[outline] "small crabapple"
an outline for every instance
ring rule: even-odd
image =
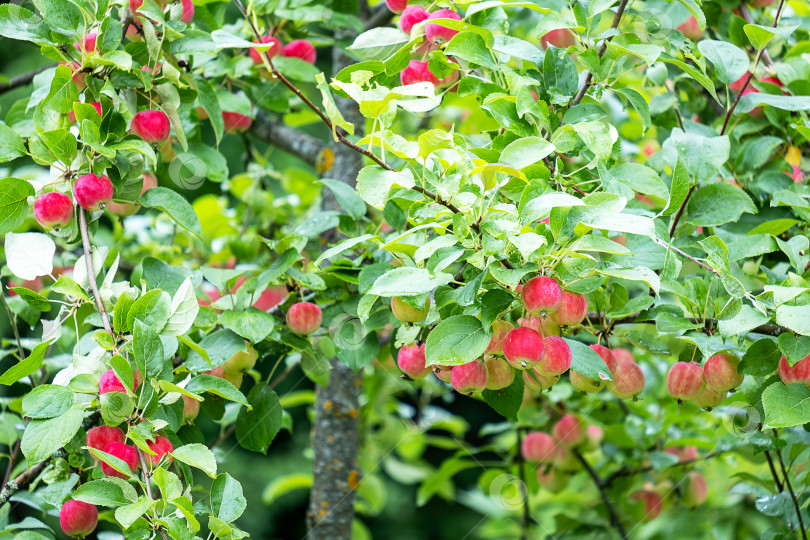
[[[585,430],[582,421],[576,416],[572,414],[566,414],[555,423],[552,429],[552,434],[557,444],[565,448],[573,448],[585,441]]]
[[[458,392],[467,395],[472,395],[485,389],[488,383],[488,371],[483,361],[479,360],[475,360],[468,363],[454,366],[451,371],[451,384]]]
[[[521,453],[524,460],[530,462],[549,463],[553,460],[557,447],[557,443],[553,437],[547,433],[536,431],[527,433],[523,439],[521,445]]]
[[[504,356],[511,365],[519,369],[525,369],[536,366],[543,359],[544,353],[544,344],[542,335],[532,329],[524,327],[519,327],[510,331],[505,338],[503,344]]]
[[[147,446],[155,454],[145,454],[147,464],[154,468],[160,463],[164,456],[172,452],[174,448],[171,442],[165,437],[157,435],[154,441],[147,441]],[[172,460],[172,456],[167,457],[166,467],[170,467]]]
[[[510,322],[498,319],[492,322],[492,334],[490,339],[490,343],[484,353],[490,354],[503,355],[503,342],[510,331],[514,329],[514,325]]]
[[[165,112],[158,110],[146,110],[136,113],[131,122],[130,129],[131,133],[138,136],[148,143],[161,143],[165,141],[169,138],[171,131],[171,125],[168,117]]]
[[[292,305],[288,310],[286,316],[287,324],[291,331],[297,334],[311,334],[320,328],[322,321],[322,313],[321,308],[314,304],[309,302],[299,302]]]
[[[670,369],[666,378],[666,384],[668,392],[679,401],[691,401],[698,397],[703,389],[705,383],[703,373],[703,369],[699,364],[690,362],[676,362]]]
[[[550,336],[543,339],[544,349],[544,354],[542,359],[535,367],[536,370],[546,376],[551,377],[560,375],[566,372],[570,368],[572,360],[572,354],[569,346],[562,337],[555,336]]]
[[[430,309],[431,302],[429,297],[425,299],[424,309],[420,310],[411,306],[399,297],[393,297],[391,300],[391,307],[394,317],[401,322],[412,323],[417,323],[423,321],[426,317]]]
[[[527,310],[531,314],[552,313],[560,307],[562,300],[562,291],[559,284],[554,278],[547,276],[535,276],[525,283],[521,291],[523,302]]]
[[[429,18],[430,14],[426,9],[418,5],[408,5],[402,12],[399,22],[400,29],[407,34],[410,34],[413,27],[414,26]]]
[[[74,537],[85,537],[91,535],[96,528],[98,521],[98,511],[95,505],[84,502],[70,499],[63,504],[59,514],[60,525],[63,531],[67,536]]]
[[[413,380],[421,379],[431,372],[431,367],[426,367],[425,344],[419,345],[414,344],[404,346],[400,349],[397,358],[397,365],[406,377]]]
[[[303,39],[299,39],[291,42],[283,47],[281,54],[283,57],[298,58],[313,65],[316,61],[317,55],[314,45],[310,41]]]
[[[35,200],[34,207],[34,215],[38,223],[45,229],[57,229],[68,226],[71,224],[73,218],[74,210],[73,202],[69,196],[63,193],[57,192],[48,192],[41,195]]]
[[[437,44],[441,44],[449,42],[459,31],[454,29],[448,28],[439,24],[425,24],[425,35],[427,40]],[[440,9],[429,14],[428,20],[443,19],[447,19],[462,20],[461,15],[450,9]]]
[[[119,442],[110,442],[102,451],[125,462],[129,467],[132,473],[136,473],[139,467],[138,462],[138,453],[134,447]],[[104,475],[111,476],[127,479],[128,476],[120,472],[103,462],[101,462],[101,469]]]
[[[89,211],[95,211],[104,207],[111,201],[113,194],[113,186],[109,178],[105,174],[97,175],[90,173],[78,178],[74,184],[73,193],[76,203],[81,207]]]
[[[484,363],[487,369],[488,375],[488,383],[485,389],[492,390],[500,390],[510,386],[514,380],[515,374],[514,369],[504,359],[494,356],[484,355]]]
[[[717,391],[722,392],[733,389],[740,385],[744,379],[744,374],[739,374],[737,370],[740,359],[733,355],[725,353],[720,353],[709,358],[705,363],[703,367],[703,373],[707,385]]]
[[[580,324],[587,316],[588,306],[588,302],[585,295],[568,291],[562,291],[562,300],[559,308],[555,312],[551,314],[551,320],[558,324],[572,326]]]

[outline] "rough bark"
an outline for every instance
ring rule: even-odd
[[[326,387],[317,387],[316,413],[311,436],[314,454],[313,473],[313,482],[308,513],[308,538],[314,540],[351,540],[354,511],[355,491],[359,484],[360,474],[357,463],[358,437],[358,403],[361,390],[361,379],[357,374],[334,357],[330,361],[331,369],[329,382]],[[333,153],[334,159],[331,168],[323,175],[353,186],[362,164],[362,156],[347,146],[340,144],[333,144],[330,149]],[[338,104],[344,117],[355,125],[357,136],[363,131],[364,119],[355,103],[338,98]],[[335,73],[350,63],[340,46],[336,45],[333,51],[333,64]],[[337,204],[331,192],[325,189],[323,195],[323,210],[333,210],[337,208]],[[336,32],[336,42],[340,42],[352,36]]]
[[[251,126],[250,132],[257,138],[273,145],[295,156],[314,166],[325,147],[323,143],[316,138],[278,121],[273,121],[266,113],[259,113]]]

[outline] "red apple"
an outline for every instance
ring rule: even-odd
[[[546,376],[551,377],[558,376],[566,372],[570,368],[572,360],[572,355],[569,345],[560,337],[554,336],[550,336],[543,339],[544,349],[544,356],[534,369]]]
[[[451,29],[438,24],[425,24],[425,35],[428,41],[438,44],[443,44],[449,42],[459,31]],[[443,19],[447,19],[462,20],[461,16],[451,9],[440,9],[429,14],[428,20]]]
[[[778,365],[778,373],[783,383],[787,385],[794,384],[804,384],[810,386],[810,354],[792,366],[789,365],[784,354],[780,359]]]
[[[192,0],[182,0],[182,10],[181,21],[186,24],[190,24],[193,19],[195,11],[195,7]]]
[[[60,62],[59,65],[68,65],[73,73],[72,80],[77,87],[80,92],[86,88],[86,73],[80,70],[80,65],[76,62]]]
[[[171,131],[171,127],[169,119],[165,112],[158,110],[147,110],[136,113],[132,120],[130,127],[131,133],[138,136],[148,143],[161,143],[165,141],[169,138]]]
[[[487,369],[488,375],[488,383],[486,388],[490,390],[501,390],[511,385],[514,380],[515,372],[513,368],[504,360],[495,356],[484,355],[484,363]]]
[[[408,4],[408,0],[385,0],[386,6],[387,4],[388,9],[395,13],[400,13],[406,8]]]
[[[667,375],[666,382],[669,393],[679,401],[691,401],[698,397],[703,389],[704,383],[703,369],[699,364],[690,362],[676,362],[670,369]]]
[[[139,468],[139,458],[136,449],[131,446],[118,442],[113,442],[104,447],[103,452],[111,455],[124,461],[129,467],[134,475]],[[104,475],[111,476],[127,479],[126,475],[121,473],[102,461],[101,463],[101,469]]]
[[[257,300],[253,304],[254,307],[263,311],[268,311],[271,309],[284,302],[289,295],[289,291],[285,285],[278,285],[269,287],[262,292]]]
[[[528,370],[524,370],[522,373],[525,388],[535,392],[539,392],[551,388],[555,383],[559,381],[560,376],[549,377],[541,374],[534,368]]]
[[[147,445],[152,452],[156,454],[145,454],[146,461],[152,468],[157,467],[160,463],[164,456],[167,456],[167,460],[164,467],[168,468],[172,462],[172,457],[166,455],[174,450],[173,445],[167,438],[159,435],[155,437],[155,441],[147,441]]]
[[[607,382],[606,386],[611,393],[620,399],[636,398],[644,389],[645,385],[645,377],[643,372],[637,363],[631,360],[625,360],[621,362],[617,362],[616,368],[610,372],[614,382]]]
[[[113,370],[111,369],[103,373],[99,381],[99,394],[102,394],[110,392],[126,392],[125,386],[120,381]],[[134,376],[133,391],[137,389],[140,383],[140,372],[136,371]]]
[[[514,327],[510,322],[502,320],[495,320],[492,324],[492,333],[490,342],[485,352],[487,354],[503,355],[503,343],[506,336]]]
[[[687,39],[694,41],[698,41],[703,38],[703,33],[700,29],[699,24],[695,17],[690,15],[689,19],[680,25],[675,28],[682,33]]]
[[[124,217],[132,215],[137,212],[139,205],[134,203],[122,203],[110,202],[106,205],[106,209],[112,214]],[[143,185],[141,193],[141,196],[148,190],[154,187],[157,187],[158,183],[156,176],[150,172],[143,172]]]
[[[722,353],[710,357],[705,363],[703,367],[703,373],[707,385],[716,391],[723,392],[733,389],[740,385],[744,379],[744,374],[737,373],[737,367],[740,361],[738,357],[726,353]]]
[[[285,57],[298,58],[313,65],[316,61],[316,51],[312,43],[304,39],[298,39],[300,40],[295,40],[284,46],[281,54]]]
[[[402,347],[399,351],[397,359],[397,365],[406,377],[413,380],[422,379],[432,371],[430,367],[426,367],[425,348],[425,344],[419,345],[414,344]]]
[[[572,326],[580,324],[587,316],[588,306],[588,302],[585,295],[576,293],[569,291],[562,291],[562,300],[559,308],[555,312],[551,314],[551,320],[558,324]]]
[[[557,444],[552,436],[547,433],[538,431],[527,433],[523,439],[521,446],[521,453],[524,460],[529,462],[550,463],[553,459],[557,448]]]
[[[474,393],[483,391],[486,387],[488,383],[488,371],[483,361],[479,360],[475,360],[466,364],[454,366],[451,370],[451,384],[457,392],[467,395],[473,395]]]
[[[749,73],[746,73],[741,77],[737,80],[729,84],[728,86],[731,91],[735,93],[739,93],[743,88],[748,77]]]
[[[41,195],[35,200],[34,207],[34,215],[39,224],[46,229],[57,229],[69,226],[72,222],[74,210],[73,203],[70,197],[63,193],[57,192],[48,192]]]
[[[654,491],[645,489],[634,492],[630,497],[632,501],[643,501],[644,514],[641,520],[643,522],[652,521],[660,515],[663,505],[663,501],[660,495]]]
[[[184,395],[182,397],[184,404],[183,414],[183,418],[184,422],[188,423],[192,423],[198,415],[200,411],[200,402],[193,398]]]
[[[524,305],[530,314],[549,314],[554,312],[560,307],[562,300],[562,291],[559,284],[554,278],[547,276],[536,276],[526,282],[521,292]]]
[[[91,211],[95,211],[103,208],[112,199],[113,191],[113,185],[106,175],[97,175],[90,173],[77,179],[74,185],[73,192],[74,198],[77,204],[86,210]]]
[[[62,530],[67,536],[74,537],[85,537],[91,535],[96,528],[98,520],[98,512],[96,506],[81,501],[73,500],[68,500],[63,504],[59,515],[59,519]]]
[[[573,448],[579,445],[585,441],[585,430],[581,420],[573,414],[566,414],[555,423],[552,429],[552,434],[557,443],[564,448]]]
[[[434,374],[441,380],[446,383],[451,384],[451,378],[452,366],[433,365],[435,366],[432,366]]]
[[[286,317],[287,324],[291,331],[298,334],[311,334],[320,328],[322,321],[322,310],[316,305],[309,302],[299,302],[292,305],[287,312]]]
[[[100,103],[98,102],[92,102],[88,104],[91,105],[95,108],[99,115],[100,116],[102,116],[102,112]],[[68,118],[70,123],[72,124],[76,123],[75,112],[71,110],[71,111],[68,112]]]
[[[681,502],[686,506],[692,508],[699,506],[706,500],[708,492],[708,487],[705,478],[697,471],[691,471],[687,476],[687,481],[682,491]]]
[[[224,129],[226,133],[242,133],[248,130],[252,123],[252,119],[248,116],[235,112],[227,111],[223,111],[222,114],[223,115]]]
[[[84,36],[80,42],[76,42],[72,45],[77,48],[88,54],[96,51],[96,47],[97,37],[97,33],[89,33]]]
[[[93,448],[99,450],[103,450],[107,445],[113,442],[123,443],[126,441],[126,437],[123,431],[119,428],[105,425],[101,425],[88,430],[86,436],[86,447]]]
[[[530,328],[524,327],[518,327],[509,332],[503,342],[503,349],[504,355],[509,363],[514,367],[518,369],[525,369],[536,366],[543,358],[544,354],[544,341],[542,335]]]
[[[544,34],[540,39],[540,43],[543,49],[547,49],[549,44],[557,48],[564,49],[575,44],[576,40],[571,30],[563,28],[564,29],[557,29],[551,30]]]
[[[401,30],[407,34],[410,34],[413,27],[414,26],[429,18],[430,13],[421,6],[417,5],[408,5],[403,11],[400,17],[399,24]]]

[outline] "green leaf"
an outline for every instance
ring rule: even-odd
[[[411,169],[405,169],[401,171],[389,171],[377,165],[371,165],[363,168],[358,175],[357,180],[357,192],[365,202],[379,210],[383,210],[388,197],[388,193],[393,186],[398,186],[409,188],[416,186]]]
[[[274,327],[274,317],[270,314],[256,308],[250,307],[246,311],[238,312],[230,310],[224,311],[220,316],[221,325],[253,343],[258,343],[264,340],[272,331]]]
[[[792,366],[809,355],[810,355],[810,337],[798,336],[788,333],[784,333],[778,336],[778,344],[779,348],[786,357],[789,366]]]
[[[436,365],[451,366],[465,364],[474,360],[483,354],[490,342],[490,337],[484,330],[479,320],[469,315],[457,315],[448,318],[439,323],[429,334],[426,343],[426,366]]]
[[[81,427],[84,416],[83,410],[79,408],[71,408],[65,413],[57,417],[43,420],[35,419],[30,421],[23,434],[20,448],[30,465],[40,463],[49,457],[55,452],[66,445],[71,440]]]
[[[79,95],[77,85],[72,81],[73,74],[72,69],[67,65],[57,65],[48,94],[43,102],[48,104],[52,108],[60,113],[65,114],[72,111],[74,102],[78,100]],[[76,149],[74,140],[74,145],[73,149],[75,154]]]
[[[348,49],[364,60],[378,60],[383,61],[387,59],[401,48],[405,44],[409,42],[409,36],[397,28],[387,27],[380,27],[371,29],[357,36]]]
[[[13,40],[22,40],[29,41],[38,45],[47,46],[56,46],[57,44],[51,39],[48,27],[40,17],[29,10],[14,4],[8,4],[0,5],[0,35]]]
[[[676,150],[677,154],[689,173],[701,181],[711,179],[728,160],[730,153],[730,141],[728,136],[707,137],[693,133],[685,133],[677,128],[672,131],[669,139],[664,144],[665,151],[670,144]]]
[[[9,386],[15,383],[21,379],[30,375],[37,371],[42,364],[51,341],[50,340],[36,346],[27,357],[10,368],[0,376],[0,384]]]
[[[517,421],[517,414],[523,402],[524,390],[524,386],[523,377],[518,373],[511,384],[506,388],[499,390],[483,390],[482,395],[483,399],[497,412],[510,420]]]
[[[224,473],[217,476],[212,484],[210,493],[211,509],[212,514],[223,521],[228,522],[232,522],[239,518],[246,508],[247,502],[244,496],[241,484],[227,473]]]
[[[377,279],[368,293],[384,297],[405,296],[415,296],[431,291],[440,286],[450,283],[454,278],[451,274],[440,272],[432,275],[427,269],[409,267],[399,267],[388,271]]]
[[[209,120],[213,128],[217,144],[221,141],[224,130],[224,125],[223,116],[219,101],[213,88],[205,78],[195,75],[194,80],[198,93],[197,97],[201,105],[208,115]]]
[[[151,378],[159,374],[163,370],[164,355],[164,351],[162,343],[158,335],[151,327],[147,326],[140,320],[136,320],[133,329],[133,339],[132,343],[136,366],[146,376]]]
[[[714,65],[717,78],[721,83],[728,84],[734,82],[742,77],[748,72],[750,61],[746,52],[742,49],[730,43],[724,41],[704,39],[698,42],[698,48],[705,57]]]
[[[776,308],[776,313],[775,322],[780,325],[786,327],[799,334],[806,336],[810,336],[810,305],[798,306],[791,306],[782,304]]]
[[[788,111],[805,111],[810,110],[810,96],[789,96],[772,94],[768,94],[761,92],[751,92],[742,97],[736,109],[736,113],[748,113],[758,106],[763,105],[768,105],[780,109]]]
[[[5,163],[22,156],[25,155],[25,146],[20,136],[10,127],[4,123],[0,122],[0,163]],[[33,189],[30,185],[24,190]],[[13,179],[19,182],[24,182],[23,180]],[[4,187],[3,192],[9,190]],[[18,191],[22,190],[18,188]]]
[[[171,299],[169,295],[163,291],[154,289],[149,291],[134,302],[127,313],[127,317],[126,328],[131,331],[134,330],[136,319],[140,321],[157,332],[160,332],[166,324],[171,310]]]
[[[738,366],[739,373],[743,373],[754,376],[766,376],[775,372],[782,354],[775,341],[771,339],[765,338],[755,342],[749,347]]]
[[[65,414],[73,404],[74,399],[72,390],[64,386],[50,384],[46,384],[33,388],[23,399],[22,404],[22,408],[24,416],[36,419],[52,418]]]
[[[775,428],[799,426],[810,422],[810,388],[802,384],[785,385],[781,382],[775,382],[766,388],[762,394],[762,400],[765,416],[765,428]]]
[[[715,226],[737,221],[743,213],[757,213],[757,209],[750,197],[743,190],[724,182],[715,182],[700,188],[694,192],[688,203],[686,221],[691,224],[699,226]]]
[[[618,136],[615,128],[599,121],[589,121],[576,124],[571,126],[590,151],[600,158],[605,159],[609,158],[612,152],[613,145]]]
[[[30,306],[34,309],[41,312],[49,312],[51,308],[51,305],[47,298],[36,292],[24,287],[9,287],[12,290]]]
[[[515,140],[504,148],[498,161],[516,169],[521,169],[527,166],[538,162],[551,154],[555,151],[554,145],[540,137],[533,136]]]
[[[216,478],[217,464],[213,453],[205,445],[197,443],[192,443],[178,448],[170,453],[176,459],[188,465],[199,469],[212,478]]]
[[[608,367],[602,358],[592,349],[586,345],[576,340],[563,338],[571,350],[572,356],[571,370],[590,379],[606,381],[612,381]]]
[[[522,224],[529,224],[538,221],[555,208],[568,208],[578,206],[585,206],[585,203],[580,199],[569,194],[561,192],[555,192],[551,193],[547,193],[531,199],[521,208],[520,215]]]
[[[206,352],[210,360],[210,364],[195,350],[190,351],[184,365],[189,369],[194,372],[206,371],[217,367],[221,365],[238,352],[243,351],[247,351],[247,346],[244,338],[229,330],[221,329],[205,336],[197,345]]]
[[[205,392],[209,392],[238,403],[248,406],[250,406],[244,395],[231,383],[221,378],[209,375],[198,375],[192,379],[186,387],[187,391],[197,394],[201,394]]]
[[[457,57],[472,63],[494,70],[498,70],[498,61],[497,61],[483,36],[474,32],[460,32],[453,37],[446,47],[445,52],[447,55]]]
[[[265,384],[258,384],[253,386],[248,395],[248,401],[252,406],[252,410],[242,409],[237,417],[236,424],[236,436],[239,443],[245,449],[256,452],[266,453],[269,446],[282,427],[282,408],[275,392]],[[221,516],[223,520],[230,521]]]
[[[155,208],[164,212],[172,218],[177,224],[199,237],[203,236],[200,221],[193,208],[184,197],[172,190],[164,187],[155,187],[145,192],[141,197],[140,201],[143,206],[150,208]]]
[[[99,399],[101,403],[101,412],[104,422],[109,425],[117,425],[126,421],[133,413],[135,405],[131,397],[123,392],[108,392],[101,395]]]
[[[108,477],[87,482],[78,487],[72,495],[72,499],[81,501],[98,506],[123,506],[137,500],[137,495],[134,489],[130,484],[123,480],[115,477]]]
[[[323,252],[314,263],[320,268],[322,260],[330,259],[341,253],[354,247],[372,238],[380,238],[376,235],[370,234],[365,234],[355,238],[349,238],[342,241]]]
[[[271,505],[278,499],[289,492],[297,490],[309,490],[313,482],[311,474],[291,473],[279,476],[273,479],[264,489],[262,496],[262,503],[266,505]]]
[[[184,334],[190,330],[199,311],[200,307],[194,292],[191,278],[187,277],[180,286],[172,298],[171,307],[171,313],[165,326],[160,333],[165,336],[176,336]]]
[[[5,250],[6,262],[12,274],[24,281],[32,280],[40,276],[51,274],[53,270],[53,260],[55,253],[55,244],[52,238],[45,234],[33,232],[25,233],[6,233],[5,238]]]
[[[153,500],[146,495],[142,495],[137,502],[122,506],[116,509],[114,514],[116,520],[120,523],[122,527],[126,529],[128,528],[151,508],[156,501]]]
[[[366,205],[363,200],[351,186],[341,181],[328,179],[320,179],[319,182],[329,188],[332,192],[339,205],[345,209],[350,215],[356,219],[362,218],[366,213]]]

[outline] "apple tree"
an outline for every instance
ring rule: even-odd
[[[418,515],[440,505],[472,511],[476,519],[427,521],[443,538],[658,537],[806,538],[810,407],[809,193],[804,179],[810,148],[810,8],[798,0],[447,1],[179,1],[34,0],[0,5],[0,36],[38,67],[0,85],[5,100],[0,125],[0,231],[3,235],[4,368],[0,439],[7,464],[0,496],[1,532],[29,539],[116,532],[133,539],[278,537],[298,527],[312,538],[418,537]],[[283,515],[258,529],[251,516],[304,487],[310,502],[299,526]],[[243,486],[290,456],[305,459],[309,472],[276,470],[262,497]],[[268,457],[242,475],[228,445]],[[311,432],[305,447],[278,444],[281,439]],[[399,513],[391,530],[374,518]]]

